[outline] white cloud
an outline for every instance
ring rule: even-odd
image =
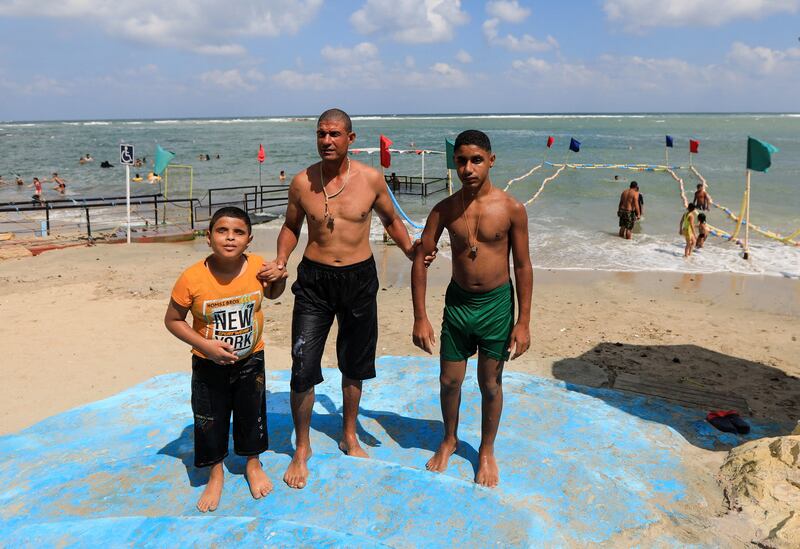
[[[363,6],[351,15],[350,20],[357,32],[364,34],[378,33],[391,35],[394,40],[405,43],[432,43],[453,40],[455,27],[465,24],[469,21],[468,15],[461,9],[461,0],[367,0]]]
[[[800,70],[800,48],[792,48],[785,50],[775,50],[760,46],[752,47],[740,42],[735,42],[731,47],[728,56],[729,61],[751,73],[766,75],[778,73],[785,73]]]
[[[558,43],[556,39],[549,34],[545,40],[539,40],[528,34],[518,37],[511,34],[507,34],[501,37],[498,30],[500,20],[496,18],[492,18],[485,21],[482,26],[484,36],[489,45],[502,47],[510,51],[525,52],[540,52],[558,48]]]
[[[235,90],[254,91],[258,88],[257,84],[266,80],[265,75],[256,69],[251,69],[243,73],[238,69],[231,69],[229,70],[214,70],[205,72],[199,75],[200,80],[205,84],[229,90]]]
[[[461,49],[456,54],[456,59],[460,62],[464,64],[467,64],[472,62],[473,60],[472,56],[467,52],[465,50]]]
[[[320,73],[303,73],[291,70],[283,70],[272,76],[272,81],[278,86],[292,90],[307,91],[317,91],[328,90],[337,86],[337,81]]]
[[[350,64],[357,63],[361,63],[367,60],[376,59],[379,53],[378,48],[373,44],[369,42],[362,42],[351,48],[326,46],[322,48],[321,53],[322,57],[327,60],[336,63],[345,63]]]
[[[515,23],[521,22],[530,15],[531,10],[520,6],[518,0],[496,0],[487,2],[486,9],[487,13],[493,18],[497,18],[506,22]]]
[[[140,0],[136,2],[109,2],[105,0],[41,0],[34,2],[19,0],[0,0],[0,17],[47,17],[59,19],[79,19],[95,23],[110,35],[123,37],[137,42],[189,51],[204,55],[240,55],[246,52],[243,46],[231,41],[237,37],[260,36],[276,36],[295,33],[315,16],[324,0],[230,0],[223,2],[212,0],[175,0],[169,3],[158,0]]]
[[[627,30],[640,30],[647,27],[696,25],[709,26],[718,26],[736,19],[758,19],[778,13],[796,13],[800,8],[800,0],[643,0],[605,0],[603,8],[608,18],[613,21],[622,21]]]

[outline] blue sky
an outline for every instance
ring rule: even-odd
[[[114,3],[107,0],[0,0],[0,120],[270,116],[314,114],[334,104],[355,113],[737,111],[800,111],[800,0],[589,0],[566,2],[527,0],[226,0],[134,0]]]

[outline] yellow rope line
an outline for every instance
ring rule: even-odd
[[[525,174],[519,177],[510,180],[505,187],[504,191],[508,191],[508,190],[512,184],[525,178],[531,175],[543,166],[543,164],[539,164],[533,168]]]
[[[721,210],[737,224],[731,237],[734,239],[738,237],[742,227],[744,225],[743,220],[745,208],[747,201],[747,194],[745,190],[740,209],[740,213],[737,217],[729,208],[712,201],[712,205]],[[800,234],[800,228],[786,238],[781,235],[753,224],[749,223],[750,228],[762,236],[779,241],[785,244],[796,246],[800,246],[800,242],[792,240]],[[698,177],[704,186],[707,185],[706,180],[693,165],[688,168]]]
[[[527,206],[535,201],[542,192],[547,183],[557,178],[566,167],[565,165],[562,165],[553,175],[545,179],[536,193],[529,200],[524,203],[525,206]]]

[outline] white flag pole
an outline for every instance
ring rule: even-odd
[[[130,193],[130,164],[125,164],[126,172],[126,197],[127,219],[127,244],[131,244],[131,216]]]

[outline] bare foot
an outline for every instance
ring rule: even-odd
[[[250,456],[247,461],[245,475],[248,482],[252,497],[256,500],[266,496],[272,491],[273,487],[272,483],[265,473],[259,460],[258,456]]]
[[[499,469],[492,450],[485,450],[481,449],[479,452],[479,467],[475,478],[475,482],[482,486],[493,488],[497,486],[499,482]]]
[[[365,458],[369,457],[360,445],[356,436],[342,438],[344,439],[339,442],[339,448],[342,452],[351,457]]]
[[[283,478],[284,482],[291,488],[301,489],[305,487],[309,473],[307,466],[307,460],[311,457],[312,453],[311,448],[306,446],[297,448],[291,462],[286,471]]]
[[[457,450],[458,440],[448,439],[444,439],[434,455],[426,464],[426,469],[435,472],[444,472],[447,468],[450,456]]]
[[[199,511],[204,513],[209,511],[214,512],[217,508],[219,503],[224,482],[224,474],[222,462],[211,465],[209,479],[207,485],[198,501],[196,506]]]

